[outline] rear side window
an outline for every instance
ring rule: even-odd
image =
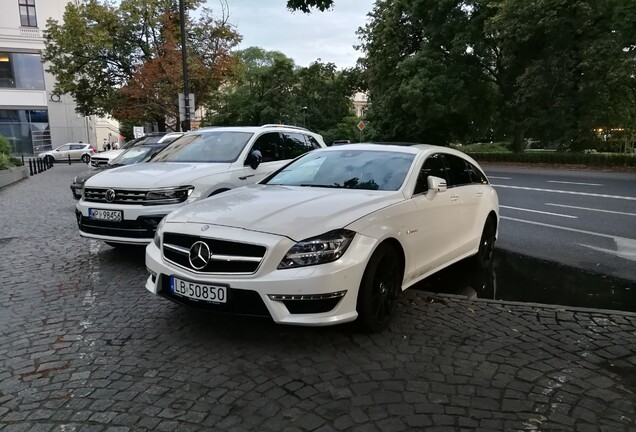
[[[285,159],[293,159],[309,151],[314,149],[305,139],[305,135],[298,133],[291,133],[285,132],[282,133],[283,139],[283,154]]]
[[[463,159],[459,157],[454,155],[446,154],[445,157],[450,169],[450,181],[449,186],[460,186],[470,184],[472,183],[471,175],[469,171],[467,162]]]
[[[309,144],[310,145],[312,149],[317,149],[321,148],[320,144],[318,142],[315,138],[311,136],[305,135],[306,140],[308,140]]]
[[[486,177],[482,171],[474,165],[467,161],[465,162],[467,166],[467,167],[471,180],[472,183],[481,184],[488,184],[488,181]]]
[[[443,154],[433,154],[426,159],[420,171],[415,189],[414,194],[422,193],[428,191],[428,177],[433,176],[441,178],[449,182],[447,170]]]
[[[86,146],[83,144],[72,144],[70,147],[71,150],[81,150],[85,148]]]

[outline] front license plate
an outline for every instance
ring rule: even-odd
[[[93,209],[89,209],[89,219],[94,220],[101,220],[115,222],[121,222],[123,218],[123,212],[120,210],[113,210]]]
[[[175,294],[192,299],[215,303],[227,303],[227,287],[223,286],[205,284],[193,282],[185,281],[172,276],[170,279],[170,291]]]

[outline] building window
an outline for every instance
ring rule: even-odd
[[[18,0],[19,6],[21,26],[26,27],[37,27],[36,11],[35,6],[35,0]]]
[[[44,90],[45,87],[42,62],[39,54],[0,52],[0,88],[10,88],[36,90]]]

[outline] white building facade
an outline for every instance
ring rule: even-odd
[[[69,3],[81,3],[82,0],[0,0],[0,84],[0,134],[10,139],[15,154],[34,154],[70,142],[86,142],[98,147],[97,128],[97,119],[93,116],[84,117],[75,112],[76,103],[68,94],[61,97],[51,95],[55,82],[54,77],[45,71],[46,67],[41,60],[44,44],[43,32],[49,17],[62,22],[65,7]]]

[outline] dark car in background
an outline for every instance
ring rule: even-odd
[[[81,198],[86,180],[105,170],[128,165],[145,162],[149,161],[162,150],[168,146],[178,138],[178,136],[171,139],[158,143],[152,143],[148,144],[147,141],[139,140],[125,150],[114,159],[108,163],[99,165],[83,172],[74,177],[73,181],[70,187],[75,199]]]

